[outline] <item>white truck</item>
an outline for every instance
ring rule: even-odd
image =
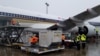
[[[26,29],[25,30],[23,33],[24,35],[23,34],[20,41],[23,41],[24,45],[23,43],[23,46],[21,46],[21,50],[22,50],[35,53],[39,54],[49,52],[60,50],[63,50],[65,48],[62,44],[62,38],[61,40],[62,32],[63,31],[58,30],[54,31],[50,30],[36,29],[31,29],[33,28],[30,29],[31,28]],[[30,36],[34,35],[32,34],[37,34],[38,36],[39,41],[35,44],[32,46],[31,47],[31,43],[29,41]]]

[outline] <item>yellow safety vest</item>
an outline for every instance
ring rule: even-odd
[[[82,36],[78,35],[76,38],[76,42],[79,41],[80,41],[80,37]]]
[[[83,33],[81,36],[81,41],[86,41],[86,37]]]

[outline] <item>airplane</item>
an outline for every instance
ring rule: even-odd
[[[6,25],[11,19],[19,19],[19,21],[20,21],[21,18],[21,21],[27,20],[24,23],[19,22],[20,23],[20,25],[26,25],[29,26],[30,24],[24,24],[26,22],[27,23],[29,19],[29,21],[37,21],[36,22],[31,24],[31,27],[34,26],[33,28],[35,27],[34,25],[36,25],[37,28],[37,24],[40,25],[38,27],[41,27],[42,25],[46,25],[47,24],[46,28],[47,27],[47,29],[54,30],[56,29],[57,30],[57,29],[61,29],[63,31],[67,32],[67,31],[71,31],[71,32],[78,32],[79,31],[79,29],[81,29],[84,28],[84,31],[86,32],[86,34],[90,36],[90,35],[95,35],[95,27],[93,25],[90,25],[89,23],[86,24],[84,23],[87,20],[94,18],[100,15],[100,5],[98,5],[94,7],[86,10],[87,10],[81,13],[80,13],[78,15],[75,15],[76,16],[70,17],[68,19],[62,20],[63,18],[61,18],[59,19],[59,17],[48,15],[47,14],[41,14],[42,13],[32,12],[32,11],[24,10],[24,9],[12,8],[12,7],[4,7],[4,6],[0,6],[0,20],[1,21],[0,24],[1,26]],[[52,25],[49,25],[49,23],[51,24],[51,23],[54,23]],[[46,23],[43,23],[43,22],[46,22]],[[49,22],[48,24],[47,22]],[[45,26],[43,26],[44,28]],[[41,23],[42,22],[42,23]]]

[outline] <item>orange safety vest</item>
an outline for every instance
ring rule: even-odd
[[[33,43],[34,43],[38,42],[38,38],[34,36],[31,38],[30,37],[30,42]]]
[[[65,35],[62,35],[62,40],[65,40]]]

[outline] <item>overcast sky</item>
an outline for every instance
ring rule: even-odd
[[[68,18],[78,14],[78,13],[82,13],[81,12],[86,10],[87,8],[91,8],[97,5],[100,5],[100,0],[0,0],[0,5],[12,7],[19,8],[27,10],[34,11],[42,13],[45,13],[46,15],[46,7],[45,3],[47,2],[49,5],[48,10],[48,14],[53,15],[60,17],[63,17],[67,19]],[[100,20],[98,20],[100,17],[100,16],[98,17],[97,18],[92,20],[93,21],[95,21],[100,22]]]

